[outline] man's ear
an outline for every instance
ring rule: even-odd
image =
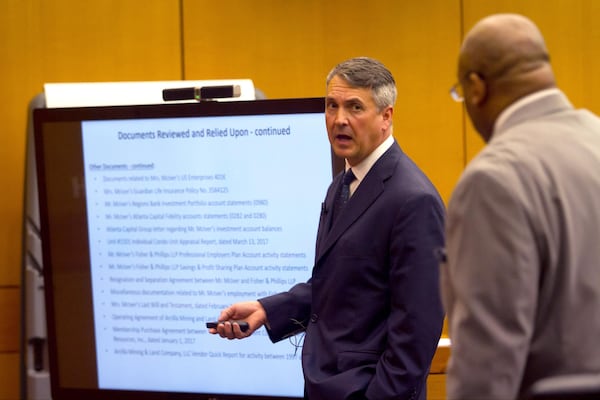
[[[487,85],[485,81],[481,75],[475,72],[470,72],[468,76],[468,80],[470,85],[470,96],[468,96],[468,100],[471,104],[479,106],[485,102],[487,95]]]
[[[392,123],[393,111],[393,107],[391,106],[387,106],[382,112],[383,127],[382,131],[384,132],[388,130]]]

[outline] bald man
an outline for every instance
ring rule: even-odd
[[[575,109],[556,85],[543,37],[532,21],[520,15],[502,14],[489,16],[476,24],[464,39],[459,56],[455,99],[463,100],[472,123],[487,145],[467,167],[452,195],[448,206],[446,258],[442,270],[442,295],[448,318],[452,347],[447,379],[447,399],[514,399],[526,394],[533,383],[543,378],[567,374],[600,373],[600,119],[588,111]]]

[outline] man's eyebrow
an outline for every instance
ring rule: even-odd
[[[336,102],[344,104],[360,103],[362,104],[365,102],[359,97],[353,97],[345,99],[341,101],[339,101],[335,98],[334,97],[326,96],[325,99],[327,101]]]

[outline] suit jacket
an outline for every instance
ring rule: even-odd
[[[372,167],[329,230],[334,197],[341,182],[341,174],[336,177],[327,192],[317,234],[316,257],[311,280],[293,287],[290,291],[259,300],[267,312],[270,339],[275,342],[305,329],[302,361],[307,395],[312,400],[371,399],[425,399],[427,373],[441,333],[443,317],[439,288],[438,262],[433,251],[443,245],[444,207],[438,193],[423,173],[394,143]]]
[[[575,110],[561,92],[557,90],[516,109],[498,129],[487,146],[468,166],[453,193],[448,207],[447,242],[447,263],[442,269],[442,286],[452,342],[452,353],[448,367],[447,392],[449,399],[514,399],[526,393],[534,382],[544,377],[573,373],[600,372],[600,347],[598,343],[600,322],[600,120],[585,110]]]

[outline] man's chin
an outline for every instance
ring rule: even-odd
[[[346,159],[350,157],[351,157],[352,153],[349,149],[345,148],[335,147],[332,149],[336,156]]]

